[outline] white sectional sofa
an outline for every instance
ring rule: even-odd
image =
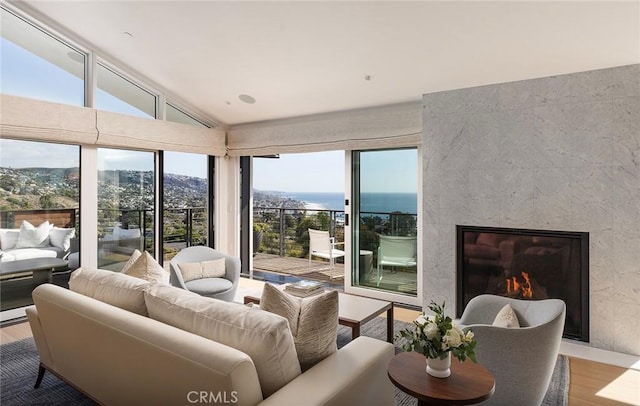
[[[209,404],[266,405],[394,405],[394,389],[387,376],[386,367],[394,352],[393,344],[361,336],[306,371],[301,372],[288,322],[284,318],[257,308],[203,297],[167,285],[155,284],[114,272],[81,268],[72,274],[69,290],[48,283],[35,289],[33,295],[35,305],[26,310],[40,356],[42,374],[47,370],[62,378],[100,404],[110,405],[153,404],[178,405],[204,401]]]
[[[70,253],[71,240],[75,235],[75,228],[63,228],[55,227],[47,221],[36,227],[24,220],[21,227],[10,229],[4,228],[0,229],[0,262],[4,262],[37,258],[64,258]]]

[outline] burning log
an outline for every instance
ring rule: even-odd
[[[532,300],[537,299],[547,299],[548,297],[546,289],[538,284],[536,280],[531,278],[527,272],[521,272],[521,274],[516,276],[512,276],[504,281],[505,287],[504,292],[505,292],[504,296],[517,299],[528,299]]]

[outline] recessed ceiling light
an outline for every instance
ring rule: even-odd
[[[256,101],[252,96],[244,94],[240,94],[242,95],[239,95],[239,99],[244,102],[248,104],[254,104]]]

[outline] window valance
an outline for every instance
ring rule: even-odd
[[[97,110],[90,108],[62,104],[3,94],[0,100],[0,136],[28,140],[82,144],[92,144],[111,147],[188,152],[221,156],[226,154],[224,130],[205,128],[160,120],[148,119]]]
[[[232,156],[251,156],[288,153],[317,152],[335,150],[378,149],[417,146],[422,144],[422,109],[420,103],[416,102],[381,107],[346,111],[234,126],[228,130],[228,154]]]

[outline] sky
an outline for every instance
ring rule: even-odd
[[[260,190],[291,192],[305,192],[332,193],[345,192],[345,151],[331,151],[327,152],[296,154],[281,154],[278,159],[262,158],[254,158],[253,175],[253,188]],[[360,152],[360,187],[362,193],[415,193],[418,187],[417,172],[417,149],[403,149],[402,150],[368,151]]]
[[[345,182],[344,151],[332,151],[328,152],[297,154],[281,154],[278,159],[268,158],[253,158],[253,187],[258,190],[269,191],[296,192],[344,192]]]

